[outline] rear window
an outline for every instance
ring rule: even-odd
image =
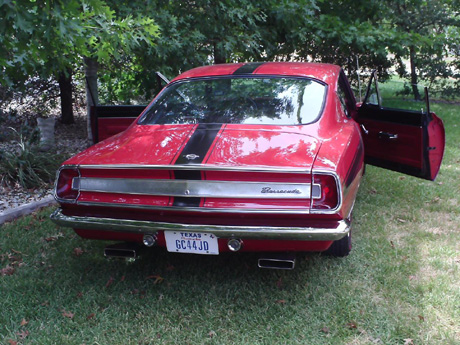
[[[304,78],[242,77],[223,77],[217,78],[196,79],[176,82],[165,89],[139,120],[138,124],[179,124],[204,123],[255,124],[290,125],[307,124],[314,122],[320,117],[325,100],[326,86],[318,81]]]

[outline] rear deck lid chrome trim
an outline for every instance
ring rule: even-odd
[[[152,195],[182,197],[191,197],[232,198],[283,199],[298,199],[321,198],[320,185],[311,187],[310,183],[257,182],[223,181],[197,180],[145,179],[92,178],[79,177],[81,178],[74,178],[72,188],[78,190],[88,192],[118,193],[129,194]]]

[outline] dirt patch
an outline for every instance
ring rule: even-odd
[[[457,232],[460,226],[460,217],[456,214],[449,213],[443,212],[432,212],[426,222],[423,223],[421,229],[428,232],[438,235],[447,235],[452,233]]]

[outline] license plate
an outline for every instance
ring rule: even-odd
[[[219,255],[218,242],[217,238],[214,234],[192,232],[170,231],[164,231],[167,249],[170,252],[185,253],[189,253],[209,255]]]

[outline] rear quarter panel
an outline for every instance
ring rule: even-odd
[[[344,114],[341,117],[341,110],[339,106],[335,114],[338,114],[337,121],[328,131],[332,134],[329,138],[324,138],[313,167],[313,170],[335,172],[340,180],[342,193],[342,206],[338,213],[342,219],[349,218],[353,207],[364,167],[364,148],[358,124],[354,120],[346,118]]]

